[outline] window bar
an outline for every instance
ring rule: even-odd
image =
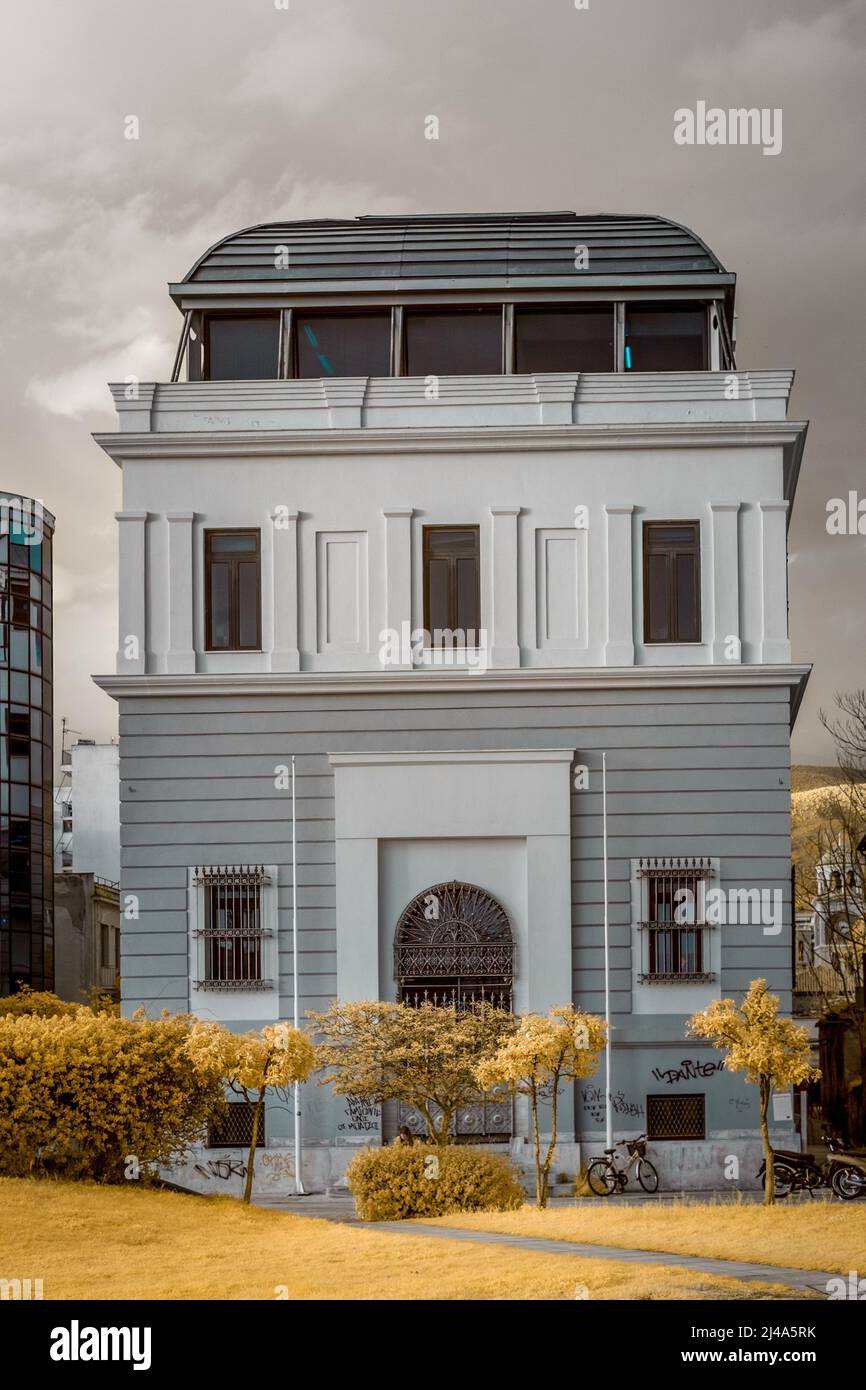
[[[625,303],[617,300],[614,304],[615,321],[614,326],[614,344],[615,370],[618,374],[625,370]]]
[[[403,376],[404,309],[402,305],[396,305],[392,307],[391,330],[391,376],[396,377]]]
[[[277,379],[289,379],[292,375],[292,366],[291,362],[292,350],[293,312],[292,308],[285,308],[280,310],[280,318]]]
[[[180,379],[180,373],[184,355],[188,343],[192,320],[193,310],[187,310],[185,315],[172,372],[171,383],[177,383]]]
[[[515,370],[515,316],[513,303],[504,303],[503,308],[503,340],[502,369],[504,374],[513,374]]]

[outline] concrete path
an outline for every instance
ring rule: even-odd
[[[659,1251],[626,1248],[543,1238],[433,1226],[422,1222],[363,1222],[356,1216],[353,1201],[346,1192],[327,1196],[320,1193],[306,1196],[274,1199],[254,1199],[256,1205],[358,1226],[373,1231],[507,1246],[542,1253],[634,1263],[673,1266],[704,1274],[722,1275],[745,1281],[772,1283],[803,1293],[814,1292],[827,1297],[827,1281],[833,1277],[829,1272],[782,1267],[724,1259],[713,1259]],[[719,1193],[688,1193],[688,1198],[696,1200],[719,1200]],[[684,1194],[665,1194],[666,1204],[682,1204]],[[553,1208],[575,1205],[573,1199],[550,1202]],[[635,1194],[635,1203],[648,1200]],[[593,1200],[583,1198],[580,1205]],[[612,1200],[599,1198],[598,1203]]]
[[[745,1281],[758,1281],[780,1285],[803,1292],[816,1292],[827,1296],[827,1283],[833,1276],[827,1272],[780,1267],[723,1259],[715,1259],[648,1250],[630,1249],[560,1240],[433,1226],[420,1222],[378,1222],[369,1224],[369,1229],[380,1232],[500,1245],[542,1253],[643,1264],[662,1264],[705,1274],[722,1275]]]

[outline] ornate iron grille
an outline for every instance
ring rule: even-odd
[[[643,881],[644,919],[640,924],[642,941],[640,983],[707,982],[715,977],[705,969],[705,933],[709,927],[705,920],[704,885],[713,872],[710,859],[681,857],[671,859],[653,858],[640,860],[639,875]]]
[[[705,1136],[705,1097],[702,1093],[681,1095],[647,1095],[647,1135],[650,1140],[680,1139],[685,1140],[703,1140]]]
[[[264,976],[264,941],[272,934],[262,926],[262,895],[267,879],[263,866],[218,866],[196,869],[193,882],[201,888],[203,900],[203,925],[197,926],[192,934],[201,941],[200,966],[202,977],[195,981],[196,988],[221,991],[271,989],[271,981]]]
[[[509,1011],[512,1007],[512,982],[514,966],[514,945],[510,923],[504,908],[485,889],[454,881],[433,886],[416,896],[402,914],[395,931],[394,968],[400,1000],[415,1007],[428,1003],[438,1006],[465,1009],[484,1002]],[[512,1101],[493,1095],[460,1110],[455,1120],[454,1135],[457,1142],[489,1142],[508,1139],[514,1126]],[[399,1106],[399,1121],[420,1135],[426,1131],[421,1115],[410,1106]]]
[[[417,1005],[424,1002],[461,1007],[483,1001],[510,1009],[512,1000],[511,989],[514,965],[514,946],[509,919],[503,907],[488,892],[476,886],[453,881],[437,885],[416,896],[401,915],[395,934],[395,975],[403,1001]]]
[[[252,1139],[253,1107],[244,1102],[229,1102],[224,1114],[208,1128],[208,1148],[223,1148],[240,1147],[248,1149]],[[260,1112],[257,1139],[257,1146],[265,1147],[265,1111],[264,1106]]]

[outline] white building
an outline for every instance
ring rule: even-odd
[[[791,1007],[789,732],[809,669],[790,662],[786,591],[786,532],[807,426],[787,420],[791,370],[737,367],[732,344],[735,279],[695,234],[661,218],[557,215],[380,218],[260,226],[225,238],[170,290],[185,320],[172,382],[113,386],[119,429],[96,438],[123,471],[118,669],[95,679],[121,704],[122,901],[133,894],[139,916],[124,923],[122,984],[127,1007],[191,1009],[241,1028],[292,1015],[292,823],[285,768],[297,757],[299,982],[302,1010],[345,999],[505,993],[521,1013],[567,1002],[602,1012],[604,977],[600,767],[607,751],[613,1068],[611,1101],[619,1134],[647,1130],[665,1183],[724,1187],[724,1157],[739,1153],[744,1184],[757,1169],[755,1089],[720,1069],[718,1053],[684,1036],[691,1012],[763,975]],[[363,1113],[310,1084],[304,1092],[304,1159],[313,1185],[337,1182],[354,1145],[388,1133],[398,1116]],[[561,1166],[574,1167],[580,1144],[594,1152],[605,1131],[602,1078],[563,1098]],[[461,1116],[462,1137],[499,1139],[523,1153],[527,1117],[509,1108]],[[277,1107],[268,1116],[268,1148],[291,1145],[291,1118]],[[260,1169],[265,1186],[289,1185],[290,1149]],[[422,911],[432,892],[442,910],[435,928]],[[678,891],[691,902],[684,920],[674,918]]]
[[[119,747],[117,743],[99,744],[92,740],[82,739],[64,752],[66,777],[54,794],[54,845],[56,869],[73,868],[78,872],[91,873],[110,882],[119,883],[120,868]]]

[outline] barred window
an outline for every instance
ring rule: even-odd
[[[208,1128],[208,1147],[221,1149],[236,1147],[248,1149],[252,1140],[252,1125],[254,1110],[252,1106],[243,1101],[229,1102],[224,1113]],[[266,1111],[263,1106],[260,1112],[257,1139],[257,1146],[265,1147],[266,1134],[265,1127]]]
[[[702,1140],[706,1137],[705,1122],[705,1094],[648,1095],[646,1099],[647,1135],[650,1140]]]
[[[274,879],[263,866],[199,866],[193,872],[193,884],[196,891],[193,936],[198,944],[196,989],[224,991],[270,990],[274,984],[269,977],[270,945],[273,934],[270,924],[271,891]]]
[[[638,871],[642,886],[642,909],[640,925],[641,951],[640,983],[707,982],[715,977],[709,969],[709,947],[707,935],[711,928],[706,921],[706,885],[713,872],[710,859],[685,857],[668,858],[642,858]]]

